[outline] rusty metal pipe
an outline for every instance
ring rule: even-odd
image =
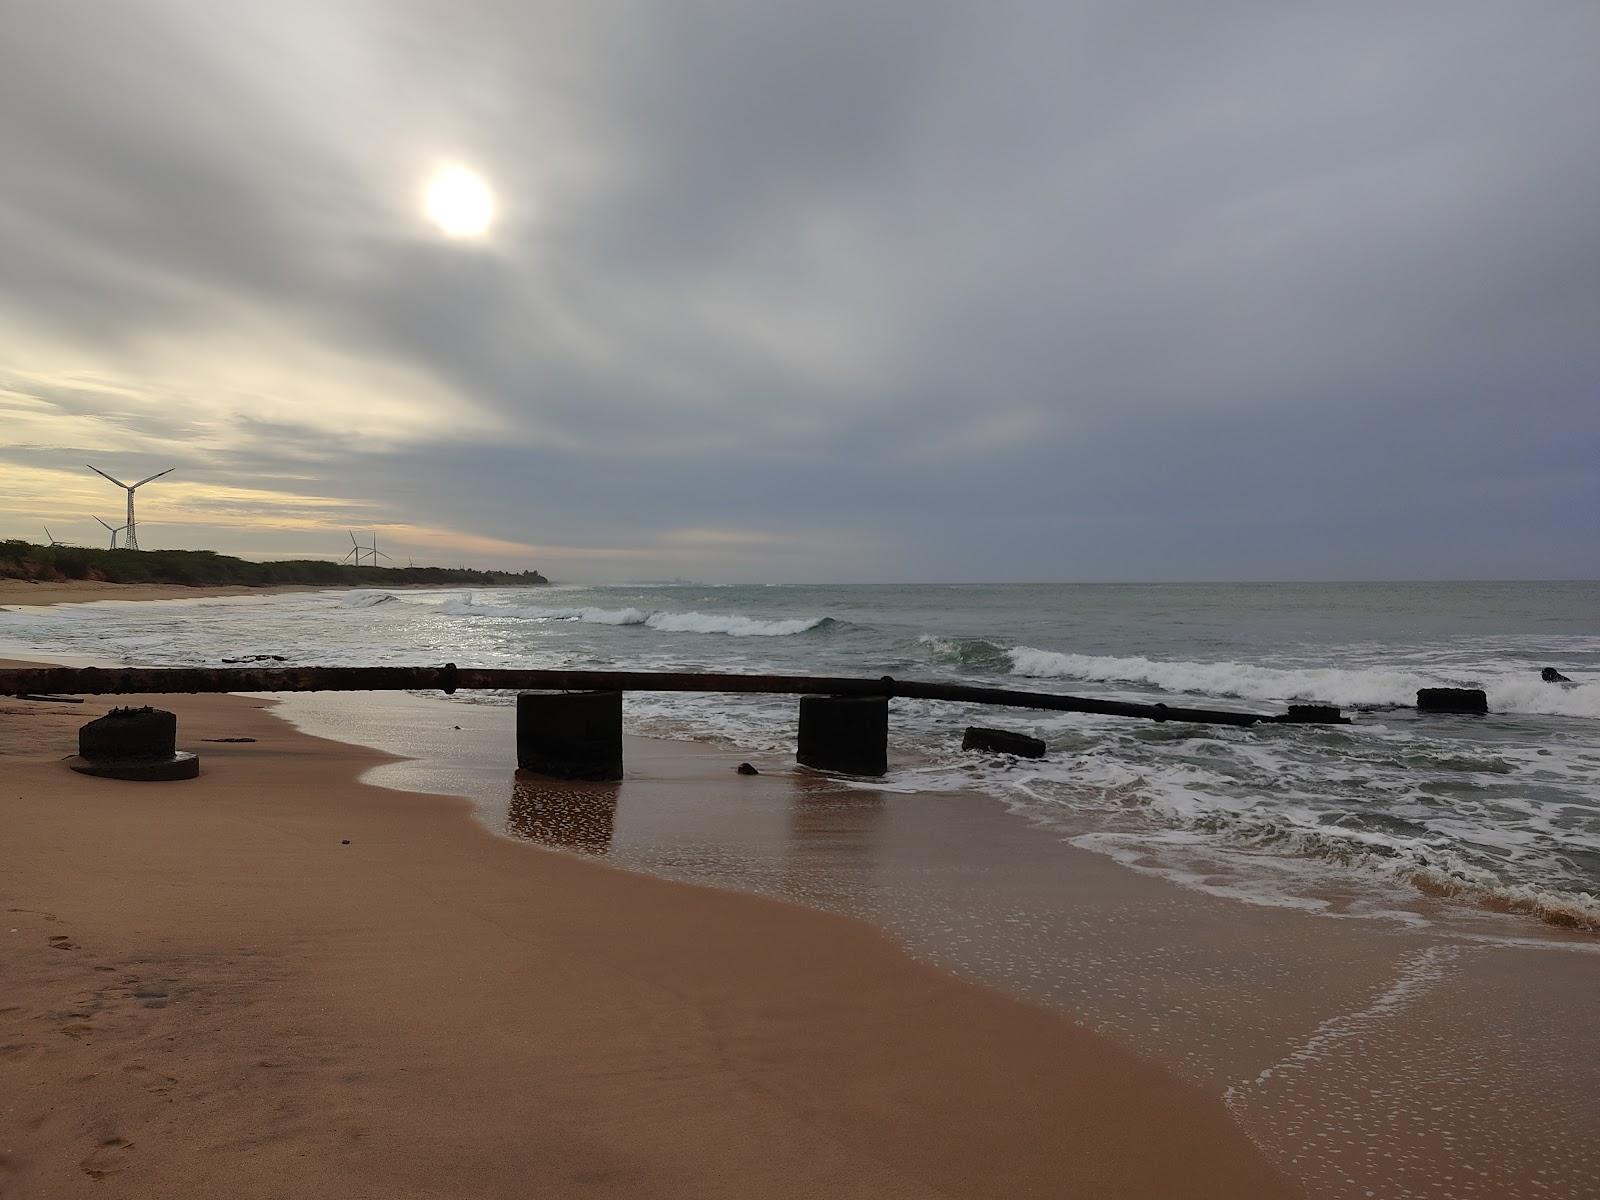
[[[1280,718],[1234,711],[1134,703],[1057,694],[946,683],[864,678],[628,671],[460,668],[450,663],[440,667],[114,668],[0,668],[0,695],[51,693],[74,695],[319,691],[468,690],[600,690],[882,696],[1174,721],[1247,726]]]

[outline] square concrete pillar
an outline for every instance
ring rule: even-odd
[[[807,695],[800,699],[797,762],[818,769],[863,776],[883,776],[887,770],[887,735],[888,697],[823,696]]]
[[[618,691],[590,691],[582,692],[531,692],[517,695],[517,758],[519,768],[559,779],[612,780],[623,777],[622,720],[622,693]]]

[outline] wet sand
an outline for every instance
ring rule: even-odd
[[[257,587],[229,585],[190,586],[161,584],[131,584],[86,580],[71,580],[38,582],[0,577],[0,607],[77,603],[106,600],[163,600],[291,593],[324,590],[314,585],[276,585]]]
[[[202,752],[205,772],[192,783],[152,785],[82,778],[61,766],[79,724],[109,707],[0,702],[0,1196],[327,1196],[1270,1196],[1295,1194],[1228,1118],[1221,1100],[1055,1014],[916,961],[868,924],[794,905],[613,870],[486,832],[463,801],[364,785],[356,777],[387,762],[379,752],[299,734],[251,697],[160,697],[180,718],[180,745]],[[730,793],[722,780],[674,783],[674,768],[629,782],[630,796]],[[535,828],[547,819],[545,793],[533,787],[524,809]]]
[[[912,794],[844,787],[777,757],[752,757],[763,775],[740,778],[731,769],[745,755],[725,746],[628,739],[628,778],[619,784],[558,786],[513,772],[510,710],[393,695],[355,706],[327,696],[288,697],[283,711],[302,724],[417,756],[374,769],[370,781],[471,796],[482,823],[589,860],[784,899],[869,920],[924,960],[1062,1012],[1219,1097],[1267,1155],[1316,1197],[1576,1197],[1600,1195],[1600,1037],[1593,1017],[1600,978],[1600,939],[1518,917],[1473,913],[1419,896],[1409,924],[1258,907],[1172,885],[1058,841],[983,796]]]

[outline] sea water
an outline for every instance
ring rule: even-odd
[[[882,676],[996,685],[1136,701],[1278,711],[1289,701],[1342,705],[1351,726],[1202,726],[898,700],[892,704],[892,769],[877,786],[898,791],[981,791],[1004,802],[1019,822],[1205,892],[1347,916],[1424,921],[1445,910],[1510,924],[1531,919],[1600,930],[1600,583],[1545,583],[749,586],[660,585],[384,592],[379,590],[26,608],[0,614],[7,653],[86,654],[131,665],[212,665],[250,655],[279,655],[289,664],[439,664]],[[795,698],[634,693],[626,697],[625,724],[634,733],[723,743],[749,754],[793,749]],[[1048,742],[1047,759],[1030,762],[961,752],[961,732],[973,722],[1027,731]],[[1489,717],[1419,715],[1411,706],[1419,687],[1479,686],[1489,694]],[[511,704],[509,694],[458,694],[454,704]],[[1572,684],[1542,682],[1543,667],[1556,666]]]

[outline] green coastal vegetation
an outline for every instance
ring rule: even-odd
[[[90,580],[117,583],[139,583],[190,586],[268,586],[279,585],[362,586],[474,584],[488,586],[519,586],[548,584],[548,580],[536,570],[517,572],[461,568],[359,566],[320,560],[251,561],[204,550],[155,550],[101,549],[60,545],[46,546],[19,540],[4,540],[0,542],[0,577],[35,581]]]

